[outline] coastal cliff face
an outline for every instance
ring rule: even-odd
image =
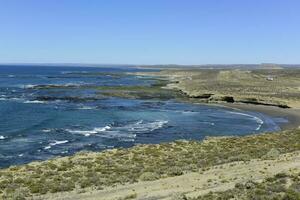
[[[230,70],[212,69],[175,69],[171,70],[163,70],[159,72],[144,73],[140,73],[140,75],[145,75],[160,76],[168,79],[171,83],[164,88],[179,90],[180,91],[189,97],[196,99],[201,102],[236,102],[267,105],[276,106],[286,108],[290,107],[295,108],[300,108],[300,69],[264,69],[248,70],[234,69]]]

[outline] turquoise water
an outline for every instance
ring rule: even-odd
[[[74,67],[18,66],[0,66],[0,167],[6,167],[12,165],[25,163],[36,160],[44,160],[56,156],[70,155],[82,150],[99,151],[110,148],[123,147],[128,147],[138,144],[167,142],[180,139],[195,140],[200,140],[207,136],[234,135],[243,135],[278,130],[277,120],[260,113],[235,111],[223,108],[204,105],[196,105],[176,102],[175,100],[132,100],[117,98],[103,98],[99,92],[92,89],[83,89],[78,86],[87,85],[99,86],[106,85],[149,85],[154,81],[131,75],[116,76],[112,73],[141,71],[142,70],[127,67],[101,68]],[[67,85],[71,88],[57,88],[42,90],[33,87],[37,85],[50,85],[54,86]],[[51,98],[42,100],[40,99],[46,96]],[[88,101],[84,100],[89,97]]]

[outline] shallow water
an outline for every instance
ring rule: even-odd
[[[6,167],[11,165],[25,163],[35,160],[44,160],[56,156],[70,155],[78,151],[84,150],[99,151],[110,148],[127,147],[142,143],[158,143],[171,141],[179,139],[195,139],[200,140],[207,136],[234,135],[241,135],[280,130],[274,119],[261,113],[247,112],[239,112],[223,108],[204,105],[196,105],[176,102],[172,100],[132,100],[117,98],[100,98],[89,101],[69,101],[65,100],[47,101],[36,100],[37,96],[66,97],[78,97],[82,98],[99,96],[99,90],[75,88],[80,85],[112,86],[119,85],[148,85],[154,82],[152,80],[130,75],[117,76],[111,73],[141,71],[137,69],[124,67],[106,68],[69,67],[22,66],[0,66],[0,167]],[[33,89],[35,85],[66,85],[72,88],[56,88],[43,90]]]

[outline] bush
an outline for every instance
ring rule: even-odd
[[[156,173],[150,172],[145,172],[140,175],[139,180],[144,181],[151,181],[159,179],[160,176]]]
[[[269,160],[273,160],[279,157],[280,153],[280,151],[274,148],[272,148],[266,155],[262,156],[262,159]]]
[[[174,166],[176,167],[173,167],[169,168],[167,174],[170,176],[179,176],[183,174],[183,170],[181,168]]]

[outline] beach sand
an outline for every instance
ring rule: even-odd
[[[288,122],[278,123],[279,127],[283,130],[296,128],[300,128],[300,109],[296,108],[280,108],[275,106],[255,105],[251,104],[235,103],[221,103],[214,106],[222,106],[234,109],[248,111],[260,112],[274,118],[283,118],[288,120]]]

